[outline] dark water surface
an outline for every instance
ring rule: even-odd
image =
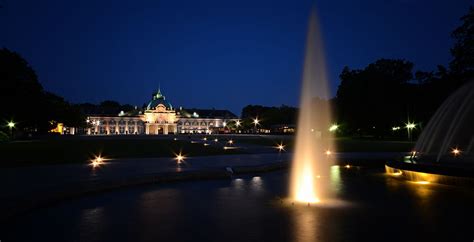
[[[0,242],[20,241],[208,241],[474,241],[474,190],[470,188],[429,184],[421,185],[388,177],[381,171],[352,168],[333,167],[331,171],[331,187],[347,205],[338,207],[323,207],[292,205],[279,199],[287,194],[287,172],[277,172],[256,176],[238,177],[230,180],[194,181],[154,185],[116,191],[64,202],[54,207],[45,208],[20,217],[1,227]]]

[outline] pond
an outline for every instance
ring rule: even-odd
[[[283,199],[288,192],[288,174],[285,170],[255,176],[242,176],[227,180],[189,181],[146,186],[115,191],[63,202],[56,206],[45,208],[23,215],[3,227],[0,236],[0,241],[180,241],[382,241],[472,241],[474,237],[474,192],[473,188],[428,184],[418,184],[386,176],[382,170],[357,167],[346,168],[334,166],[331,171],[331,187],[337,196],[339,206],[310,206],[298,204],[293,205]]]

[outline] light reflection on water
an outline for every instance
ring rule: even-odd
[[[293,232],[294,240],[292,241],[299,242],[312,242],[317,241],[318,236],[319,224],[320,222],[313,210],[300,208],[292,210],[292,216]]]
[[[331,188],[334,193],[338,193],[341,189],[342,185],[341,181],[340,166],[336,166],[331,166],[330,170],[330,174]]]
[[[97,207],[93,208],[87,208],[82,210],[80,217],[79,231],[80,241],[100,241],[100,237],[95,237],[101,235],[105,225],[105,221],[104,208],[102,207]]]
[[[260,193],[264,192],[264,185],[262,177],[256,176],[252,178],[250,182],[250,188],[252,192],[256,193]]]

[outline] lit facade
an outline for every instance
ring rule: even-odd
[[[203,109],[186,109],[180,108],[176,111],[171,104],[167,101],[165,96],[159,90],[153,94],[152,99],[148,104],[145,109],[134,114],[126,114],[122,112],[118,116],[90,115],[87,119],[88,127],[86,131],[87,135],[138,135],[142,134],[151,135],[156,135],[202,133],[218,133],[228,131],[227,125],[239,120],[236,115],[227,110]]]

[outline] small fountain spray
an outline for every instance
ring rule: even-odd
[[[298,120],[295,151],[292,162],[290,186],[290,198],[298,202],[307,203],[316,203],[328,197],[328,179],[317,179],[317,177],[326,177],[329,175],[331,163],[330,159],[326,152],[333,149],[331,133],[328,129],[330,128],[331,115],[329,101],[329,93],[322,39],[320,33],[316,11],[313,9],[309,22],[301,90],[300,109]]]

